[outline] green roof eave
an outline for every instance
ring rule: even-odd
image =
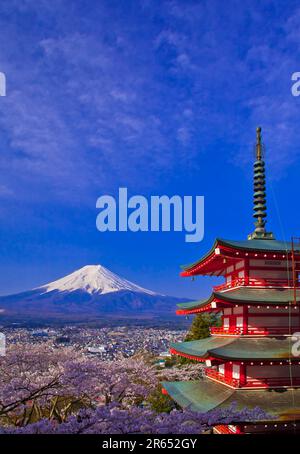
[[[209,251],[200,259],[191,264],[183,265],[181,265],[181,267],[183,270],[187,270],[191,268],[192,268],[197,265],[211,255],[214,251],[217,246],[219,240],[217,239],[216,239],[213,245]]]
[[[281,390],[280,391],[267,389],[258,390],[254,389],[245,390],[241,389],[232,389],[208,379],[204,379],[200,381],[172,382],[163,382],[162,385],[166,390],[171,398],[178,403],[178,405],[184,409],[205,413],[217,408],[224,409],[235,405],[237,410],[241,410],[245,408],[252,409],[259,408],[265,412],[267,417],[266,420],[281,421],[300,421],[300,388]]]
[[[209,251],[203,256],[198,260],[188,265],[183,265],[180,267],[184,270],[188,270],[199,264],[212,254],[217,246],[225,246],[233,248],[233,249],[249,251],[253,250],[254,251],[283,252],[281,253],[291,252],[292,246],[290,242],[278,241],[274,239],[251,239],[239,241],[220,239],[216,239],[213,245]],[[300,247],[297,245],[296,250],[300,253]]]
[[[176,304],[180,310],[189,310],[198,309],[207,305],[215,299],[233,304],[238,302],[243,303],[258,303],[262,305],[287,304],[294,301],[294,293],[293,289],[267,289],[269,288],[261,289],[251,288],[244,286],[246,287],[241,287],[224,292],[214,292],[207,298],[200,300]],[[300,289],[296,291],[296,301],[300,302]]]
[[[234,389],[224,386],[216,385],[213,381],[206,380],[204,386],[202,386],[202,379],[201,385],[199,381],[169,382],[162,382],[162,385],[166,390],[172,399],[184,409],[205,413],[218,406],[232,395]]]
[[[262,251],[281,252],[292,251],[292,246],[290,242],[278,241],[274,239],[255,239],[239,241],[228,240],[224,240],[220,239],[218,244],[231,247],[243,250],[255,250]],[[300,251],[300,247],[298,245],[297,250]]]
[[[267,360],[278,361],[283,360],[296,359],[291,352],[291,343],[289,338],[279,339],[274,337],[270,338],[245,338],[241,337],[237,338],[217,336],[217,337],[212,336],[207,338],[199,340],[171,344],[171,348],[175,350],[179,355],[181,354],[203,359],[211,357],[228,360],[254,360],[258,361],[263,360]]]
[[[293,289],[279,288],[262,288],[258,289],[254,288],[250,288],[245,286],[246,287],[241,287],[224,292],[217,292],[213,293],[214,297],[224,301],[234,303],[238,302],[245,303],[259,303],[263,305],[268,304],[287,304],[294,301],[294,293]],[[300,302],[300,290],[296,290],[296,300]]]
[[[175,350],[180,354],[192,356],[200,358],[207,358],[209,350],[219,347],[223,346],[227,343],[231,343],[234,338],[226,337],[228,338],[222,337],[209,337],[199,340],[175,343],[170,343],[170,348]]]
[[[202,307],[207,305],[208,304],[213,301],[214,297],[215,294],[213,292],[210,297],[203,299],[195,301],[180,303],[177,304],[177,306],[180,310],[189,309],[194,309]]]

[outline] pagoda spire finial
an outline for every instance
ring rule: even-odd
[[[260,161],[262,158],[262,150],[261,133],[261,127],[257,127],[256,130],[256,139],[257,137],[256,146],[256,157],[257,161]]]
[[[247,236],[249,240],[256,239],[274,239],[272,232],[267,232],[265,228],[267,212],[266,214],[266,199],[265,176],[265,164],[263,159],[264,155],[264,148],[262,143],[261,132],[261,127],[257,127],[256,132],[255,160],[254,165],[254,211],[253,216],[255,219],[255,229],[253,233]]]

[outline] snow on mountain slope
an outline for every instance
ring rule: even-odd
[[[157,295],[155,292],[141,287],[127,280],[122,278],[100,265],[87,265],[62,278],[34,289],[35,290],[40,290],[41,294],[48,293],[52,291],[67,292],[72,292],[78,290],[84,291],[90,294],[105,294],[125,290],[134,292],[143,293],[154,296]]]
[[[117,275],[100,265],[88,265],[60,279],[24,292],[0,297],[0,320],[22,323],[27,319],[31,322],[56,320],[60,323],[64,321],[87,321],[99,319],[114,319],[121,317],[132,320],[154,318],[158,319],[166,317],[173,320],[177,303],[186,301],[186,299],[159,294],[139,286]]]

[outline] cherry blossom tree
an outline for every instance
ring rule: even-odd
[[[99,405],[106,405],[116,402],[125,406],[141,403],[157,385],[156,367],[146,365],[142,360],[126,359],[115,361],[103,361],[94,357],[87,357],[70,348],[57,349],[45,344],[41,346],[28,346],[25,351],[21,346],[11,346],[7,351],[6,356],[0,359],[0,419],[5,417],[6,420],[17,425],[24,425],[33,419],[39,419],[45,415],[51,419],[55,418],[62,421],[77,408],[86,407],[95,407]]]
[[[62,434],[66,433],[81,434],[172,434],[196,434],[206,431],[216,424],[229,424],[233,422],[246,421],[266,419],[266,415],[260,409],[237,411],[234,406],[224,410],[214,410],[205,414],[189,411],[174,410],[169,413],[162,413],[158,414],[148,409],[133,406],[128,409],[123,409],[115,404],[110,405],[99,407],[95,410],[82,410],[76,415],[72,415],[64,422],[60,424],[55,421],[44,419],[36,423],[20,428],[10,428],[2,429],[2,433],[52,434]]]
[[[189,411],[173,409],[174,403],[166,410],[153,411],[151,404],[151,396],[160,389],[160,380],[186,380],[199,378],[201,366],[197,364],[191,364],[161,369],[152,364],[147,364],[140,358],[121,359],[116,361],[103,361],[97,357],[88,356],[69,347],[55,348],[49,344],[25,346],[13,345],[8,348],[6,356],[0,358],[0,426],[3,433],[111,433],[198,433],[222,421],[257,420],[263,415],[259,409],[238,412],[233,408],[226,410],[218,410],[204,415]]]

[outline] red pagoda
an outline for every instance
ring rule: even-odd
[[[201,412],[207,412],[213,409],[229,407],[234,403],[238,409],[259,407],[269,415],[266,421],[247,422],[216,426],[213,432],[220,433],[250,433],[280,431],[298,431],[300,424],[300,358],[292,354],[294,341],[293,334],[300,331],[299,305],[300,301],[300,244],[294,240],[289,243],[276,240],[272,233],[266,231],[266,211],[265,168],[261,135],[261,128],[257,128],[256,155],[254,166],[254,206],[255,230],[245,241],[233,241],[217,239],[207,254],[193,264],[183,267],[182,276],[206,275],[211,276],[224,276],[225,282],[221,285],[215,287],[208,298],[198,301],[179,304],[177,314],[183,315],[218,312],[222,320],[222,327],[212,327],[210,337],[199,340],[172,344],[170,350],[172,354],[205,363],[205,376],[197,381],[175,382],[163,382],[163,391],[173,398],[179,406]]]

